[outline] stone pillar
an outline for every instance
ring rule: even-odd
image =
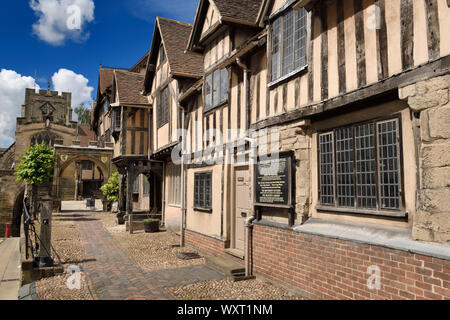
[[[416,148],[418,155],[418,184],[416,213],[413,219],[412,235],[416,240],[443,242],[450,242],[450,110],[449,92],[450,84],[450,75],[445,75],[422,81],[399,89],[399,98],[407,101],[416,118],[416,139],[417,143]]]
[[[40,217],[40,234],[39,236],[40,240],[39,251],[35,261],[38,267],[49,267],[53,265],[53,260],[51,257],[51,236],[52,214],[52,198],[49,196],[45,196],[40,199],[41,204]]]

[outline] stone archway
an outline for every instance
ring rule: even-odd
[[[14,203],[12,219],[11,233],[12,237],[20,237],[21,228],[23,212],[23,202],[25,193],[25,189],[23,189],[18,195]]]
[[[55,175],[56,181],[57,196],[62,200],[75,200],[79,198],[86,198],[94,196],[100,191],[100,187],[106,182],[110,175],[108,167],[97,158],[87,155],[77,155],[68,159],[58,166],[57,174]],[[85,165],[91,165],[88,169]]]

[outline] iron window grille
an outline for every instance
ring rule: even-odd
[[[212,172],[207,172],[205,173],[196,173],[194,179],[194,207],[204,209],[211,210],[212,181]]]
[[[168,123],[169,113],[169,92],[168,87],[167,85],[159,94],[157,108],[157,122],[158,128],[160,128],[166,124]]]
[[[401,170],[401,154],[400,125],[399,118],[384,120],[372,121],[335,129],[328,132],[320,133],[318,137],[319,183],[319,204],[328,208],[344,208],[360,210],[387,211],[403,211],[402,181]]]
[[[271,43],[271,61],[272,81],[275,81],[290,74],[300,70],[306,66],[307,38],[307,14],[305,9],[295,10],[291,8],[283,14],[275,19],[272,24]]]

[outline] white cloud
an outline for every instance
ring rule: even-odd
[[[1,69],[0,74],[0,147],[8,147],[15,139],[15,132],[16,118],[21,115],[21,106],[24,102],[25,92],[25,88],[33,88],[35,83],[33,77],[23,76],[12,70]]]
[[[29,4],[39,19],[33,26],[33,33],[37,35],[41,40],[53,45],[63,45],[66,39],[70,39],[74,41],[81,41],[85,40],[89,37],[89,33],[84,31],[86,24],[94,20],[94,10],[95,6],[93,0],[31,0]]]
[[[94,88],[87,85],[89,80],[82,75],[63,68],[58,70],[58,72],[54,73],[52,77],[52,81],[54,90],[60,92],[72,92],[72,106],[76,107],[82,103],[89,104],[93,101],[91,95],[94,89]]]
[[[0,76],[0,148],[8,147],[15,139],[15,134],[16,118],[21,115],[21,107],[24,102],[25,92],[25,88],[34,88],[35,80],[30,76],[23,76],[12,70],[1,69]],[[72,92],[72,106],[77,106],[83,102],[89,108],[92,101],[91,94],[95,88],[88,86],[88,79],[81,75],[66,69],[59,69],[52,77],[53,87],[55,91],[62,92]]]

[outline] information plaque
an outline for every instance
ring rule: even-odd
[[[272,159],[259,161],[255,167],[255,205],[262,206],[287,207],[291,207],[291,181],[292,183],[291,174],[292,170],[291,165],[291,155],[280,155],[279,159]]]

